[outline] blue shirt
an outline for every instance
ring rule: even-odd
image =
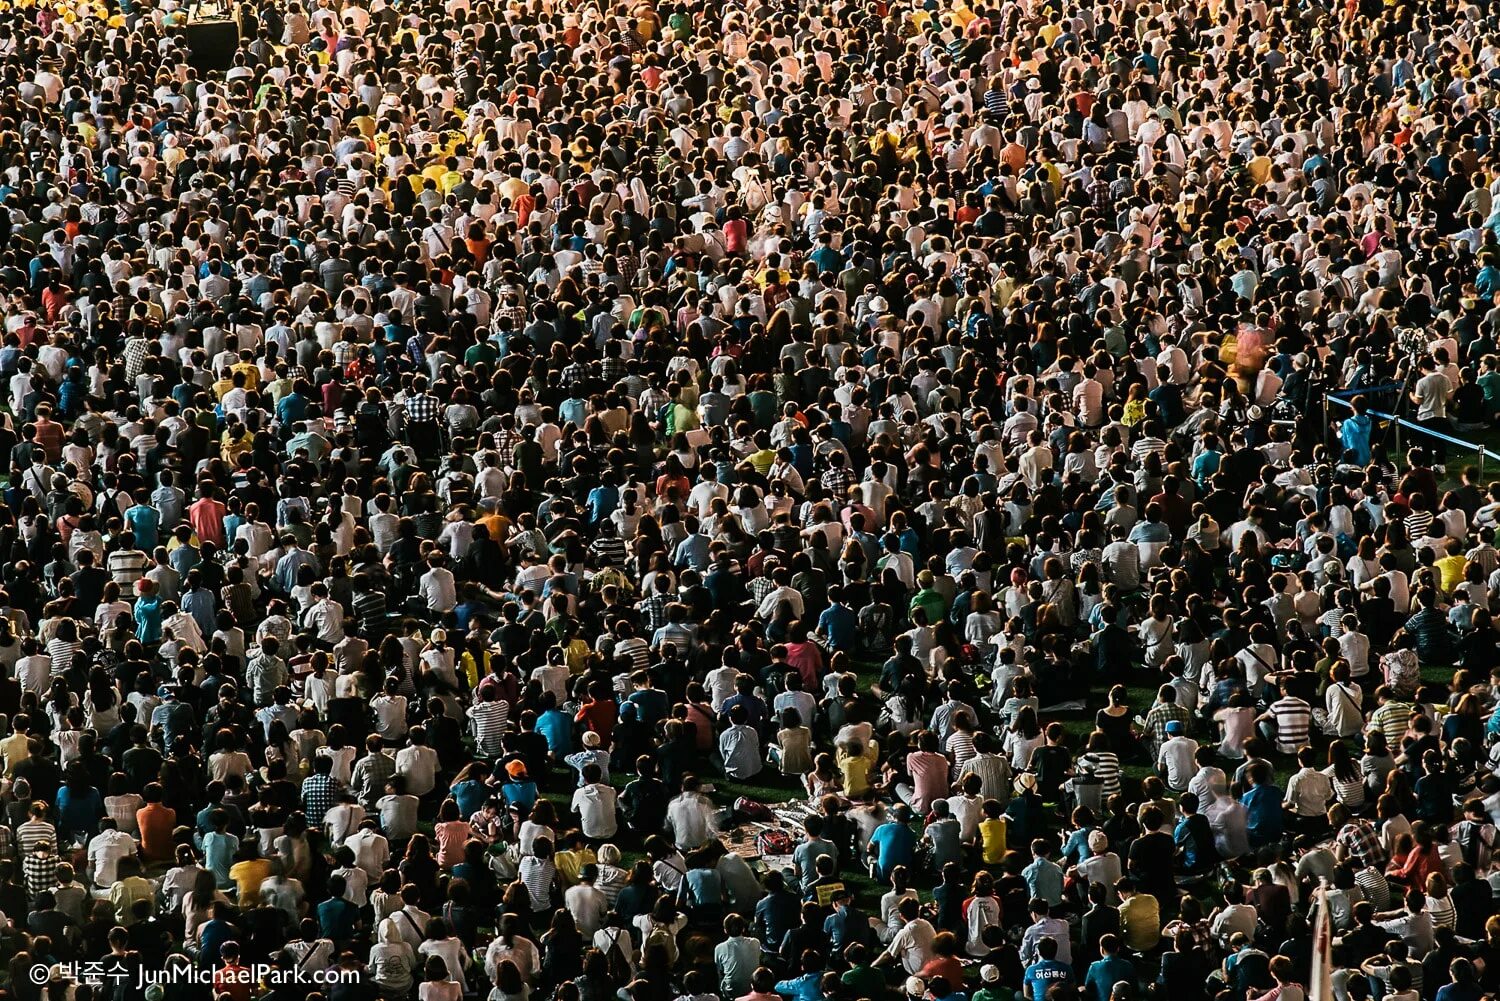
[[[1023,979],[1023,988],[1033,1001],[1044,1001],[1047,990],[1055,984],[1065,984],[1071,982],[1072,971],[1070,966],[1055,960],[1039,960],[1026,969]]]
[[[145,504],[135,504],[124,512],[123,518],[135,538],[138,548],[149,552],[158,545],[159,537],[160,515],[156,508]]]
[[[137,626],[136,635],[138,640],[143,643],[155,643],[160,641],[162,636],[162,603],[158,594],[138,597],[133,612]]]
[[[858,618],[856,613],[846,605],[835,603],[824,610],[818,619],[817,631],[828,637],[830,646],[835,650],[845,650],[852,649],[858,634]]]
[[[1062,868],[1045,858],[1037,858],[1022,871],[1032,897],[1044,899],[1054,906],[1061,904],[1063,898],[1064,874]]]
[[[226,888],[232,884],[229,873],[240,844],[238,837],[228,833],[210,832],[203,836],[202,843],[206,868],[214,874],[217,885],[221,888]]]
[[[822,997],[820,986],[822,970],[806,973],[794,979],[781,981],[776,984],[774,989],[779,994],[797,1001],[821,1001]]]
[[[322,935],[337,942],[352,938],[359,909],[352,903],[340,896],[325,901],[317,906],[317,917]]]
[[[61,840],[65,841],[73,836],[82,835],[87,839],[97,833],[99,820],[104,814],[103,802],[97,790],[91,787],[77,793],[65,785],[57,791],[58,834]]]
[[[871,837],[871,845],[877,849],[877,868],[882,879],[889,879],[892,870],[899,865],[910,865],[914,856],[916,841],[916,835],[908,826],[891,820],[877,829]]]
[[[461,817],[467,818],[481,809],[489,797],[489,787],[481,781],[470,779],[453,786],[450,791],[458,806]]]
[[[536,730],[546,739],[550,753],[560,756],[571,751],[571,722],[561,710],[553,709],[541,714],[537,719]]]
[[[535,805],[538,797],[538,790],[535,782],[510,780],[505,782],[501,787],[501,796],[507,804],[515,807],[523,813],[529,813],[531,808]]]
[[[800,875],[803,890],[807,891],[817,879],[816,860],[822,856],[830,856],[837,864],[837,850],[831,843],[818,838],[817,840],[805,841],[796,847],[793,853],[794,866]]]
[[[1251,845],[1257,847],[1279,841],[1283,830],[1282,790],[1268,784],[1253,787],[1243,794],[1241,801],[1247,811],[1247,832]]]
[[[1084,987],[1092,991],[1097,1001],[1109,1001],[1114,983],[1123,981],[1133,986],[1136,980],[1133,966],[1129,961],[1119,957],[1105,956],[1089,966]]]
[[[208,589],[202,586],[184,592],[181,596],[180,607],[193,618],[205,638],[213,635],[216,628],[216,606],[214,594]]]

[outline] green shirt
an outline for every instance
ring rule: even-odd
[[[885,976],[882,972],[867,965],[853,967],[841,975],[840,982],[850,989],[850,996],[857,998],[880,998],[887,993]]]
[[[1477,382],[1484,394],[1485,401],[1492,405],[1500,405],[1500,372],[1489,372],[1479,376]]]
[[[465,365],[471,367],[479,363],[493,364],[498,359],[498,351],[490,341],[485,340],[477,343],[468,348],[464,356]]]

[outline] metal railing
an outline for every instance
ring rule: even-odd
[[[1481,444],[1434,431],[1415,422],[1392,413],[1369,409],[1366,414],[1375,419],[1391,423],[1396,437],[1396,453],[1401,451],[1401,428],[1468,451],[1476,452],[1479,457],[1479,469],[1482,476],[1485,458],[1500,461],[1500,454],[1485,447]],[[1325,397],[1326,402],[1353,410],[1352,397],[1360,396],[1370,397],[1404,389],[1404,383],[1394,383],[1385,385],[1355,390],[1342,390],[1328,393]]]

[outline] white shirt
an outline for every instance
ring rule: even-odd
[[[703,846],[713,835],[710,822],[713,808],[710,800],[700,793],[689,793],[685,792],[672,800],[667,809],[667,825],[673,833],[675,846],[683,850],[696,849]]]
[[[453,574],[444,567],[434,567],[422,576],[419,583],[419,592],[430,610],[445,614],[453,610],[457,603],[456,587]]]
[[[579,931],[590,938],[602,927],[604,917],[609,909],[609,902],[604,893],[591,884],[581,883],[567,889],[564,896],[564,904],[573,917]]]
[[[388,841],[384,836],[373,830],[365,829],[356,832],[344,840],[343,844],[353,852],[355,859],[355,864],[376,880],[383,874],[385,865],[390,855]]]
[[[1196,769],[1195,757],[1199,744],[1189,737],[1179,735],[1170,738],[1161,745],[1156,762],[1166,773],[1165,781],[1168,788],[1174,791],[1186,789]]]
[[[889,955],[900,960],[905,971],[910,975],[918,974],[933,956],[932,946],[936,933],[932,925],[925,919],[920,917],[904,924],[895,934],[886,950]]]
[[[426,795],[434,788],[438,762],[437,752],[428,746],[411,746],[402,749],[395,755],[396,773],[406,777],[408,794],[419,797]]]
[[[592,783],[576,790],[572,802],[572,809],[581,815],[581,826],[585,837],[596,839],[612,838],[617,832],[616,800],[618,795],[613,787],[604,783]]]
[[[136,842],[130,835],[118,830],[106,830],[95,836],[88,845],[87,856],[93,867],[95,884],[102,888],[108,888],[118,881],[118,864],[121,859],[135,856],[137,848]]]

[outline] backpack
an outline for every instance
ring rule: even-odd
[[[755,847],[757,852],[761,857],[790,855],[794,850],[794,844],[790,835],[787,831],[775,828],[760,831],[755,837]]]
[[[1457,839],[1461,855],[1465,863],[1477,871],[1482,868],[1491,849],[1492,832],[1487,838],[1486,825],[1465,819],[1457,825]]]
[[[733,804],[733,811],[740,816],[750,821],[767,822],[772,822],[776,819],[773,811],[765,804],[743,797],[738,797]]]
[[[629,962],[620,944],[620,939],[625,933],[619,929],[613,929],[613,933],[610,939],[610,944],[605,956],[607,975],[612,983],[628,983],[633,976]]]
[[[642,956],[653,947],[660,947],[665,949],[671,963],[675,965],[677,958],[677,951],[675,938],[669,928],[663,925],[654,924],[642,943]]]

